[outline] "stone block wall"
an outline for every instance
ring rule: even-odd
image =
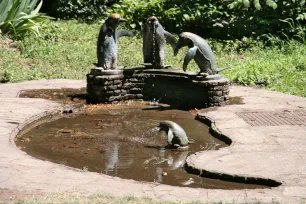
[[[103,70],[99,68],[94,68],[87,76],[87,82],[88,102],[93,103],[114,103],[127,100],[144,100],[151,101],[155,99],[162,103],[185,108],[200,108],[225,105],[229,99],[229,89],[230,81],[219,74],[207,77],[188,72],[165,70],[151,70],[138,68],[121,70]]]

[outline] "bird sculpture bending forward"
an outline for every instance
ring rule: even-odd
[[[133,37],[133,34],[130,32],[122,29],[118,30],[116,30],[117,27],[120,23],[128,21],[122,18],[121,18],[119,14],[111,14],[102,26],[99,33],[97,45],[97,55],[98,61],[97,66],[102,68],[106,70],[112,69],[116,69],[117,67],[117,55],[118,39],[123,36],[126,36]]]
[[[213,53],[210,47],[206,41],[204,39],[197,35],[189,32],[184,32],[179,35],[179,40],[174,51],[174,55],[176,56],[181,47],[187,46],[190,48],[189,49],[184,59],[183,70],[186,71],[187,67],[187,66],[192,59],[194,59],[196,63],[199,67],[200,69],[200,73],[205,73],[209,75],[217,74],[219,72],[228,68],[222,68],[220,69],[216,68],[215,58]]]
[[[165,46],[166,42],[170,44],[174,50],[177,41],[175,37],[170,33],[165,30],[164,29],[155,16],[150,16],[147,20],[142,29],[143,35],[143,47],[144,65],[150,67],[160,69],[168,67],[164,65],[165,55]]]
[[[193,143],[194,143],[194,141],[190,141],[188,138],[186,133],[182,127],[176,123],[172,121],[165,120],[165,121],[160,122],[159,128],[161,129],[158,131],[164,131],[167,133],[167,137],[168,145],[175,147],[179,150],[188,150],[188,144]]]

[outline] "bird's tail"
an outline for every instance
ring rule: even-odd
[[[221,68],[217,68],[217,73],[218,73],[227,69],[231,67],[232,66],[226,66],[228,67]]]

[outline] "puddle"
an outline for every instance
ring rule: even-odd
[[[86,88],[75,89],[69,88],[64,88],[60,89],[40,89],[24,90],[20,91],[19,96],[19,98],[38,98],[47,99],[55,101],[66,104],[72,104],[70,103],[77,104],[82,103],[83,105],[86,101],[87,93]]]
[[[196,152],[206,150],[216,150],[228,145],[211,136],[209,133],[208,127],[201,122],[194,119],[195,116],[188,111],[165,109],[159,110],[155,107],[151,109],[149,106],[133,104],[127,105],[121,105],[92,112],[86,112],[76,115],[69,115],[51,122],[40,124],[33,128],[20,133],[16,140],[16,145],[21,149],[30,155],[37,158],[81,169],[84,171],[91,171],[133,180],[159,183],[177,186],[181,186],[196,187],[214,189],[241,189],[264,188],[265,186],[247,184],[223,181],[216,179],[203,178],[186,172],[183,167],[187,156]],[[196,141],[195,143],[190,145],[189,151],[185,152],[177,152],[162,148],[166,143],[166,137],[165,133],[159,132],[154,128],[163,120],[171,120],[181,125],[186,131],[188,136]]]
[[[228,105],[235,105],[244,104],[243,98],[241,97],[237,97],[239,96],[235,97],[231,97],[230,96]]]

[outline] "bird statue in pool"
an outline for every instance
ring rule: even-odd
[[[169,67],[164,65],[165,55],[165,46],[166,42],[170,44],[174,50],[177,41],[175,37],[170,33],[163,29],[162,25],[160,24],[158,20],[155,16],[150,16],[147,20],[142,29],[143,35],[143,48],[144,64],[145,66],[159,69],[167,67]]]
[[[160,122],[159,129],[160,127],[159,131],[164,131],[167,133],[167,137],[168,145],[171,147],[173,147],[181,151],[188,150],[188,144],[194,143],[194,141],[188,139],[187,135],[183,128],[179,125],[176,123],[172,121],[165,120],[165,121]]]
[[[97,66],[102,68],[106,70],[112,69],[116,69],[117,67],[117,55],[118,39],[123,36],[126,36],[133,37],[133,33],[123,29],[117,30],[116,29],[119,24],[127,21],[118,14],[111,14],[102,26],[99,33],[97,45],[97,55],[98,61]]]
[[[197,35],[189,32],[184,32],[179,35],[179,40],[174,51],[174,55],[176,56],[181,47],[187,46],[190,48],[189,49],[184,59],[183,70],[186,71],[187,67],[187,66],[192,59],[194,59],[196,63],[199,67],[200,69],[200,73],[205,73],[209,75],[213,75],[218,73],[219,72],[228,68],[228,67],[220,69],[216,68],[215,58],[213,53],[210,47],[206,41],[204,39]]]

